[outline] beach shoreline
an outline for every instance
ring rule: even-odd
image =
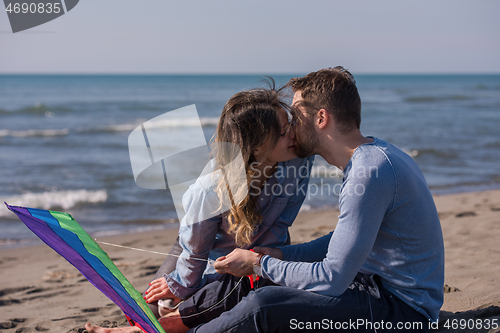
[[[45,244],[22,247],[0,249],[0,276],[3,283],[0,292],[0,332],[37,332],[41,331],[60,332],[82,332],[86,322],[109,326],[126,324],[121,310],[92,285],[72,266]],[[440,317],[440,330],[452,332],[465,332],[469,330],[449,330],[443,326],[446,322],[450,324],[462,320],[474,320],[479,323],[495,319],[500,323],[500,251],[497,244],[500,240],[500,189],[485,191],[434,195],[441,222],[445,245],[445,298]],[[102,245],[101,246],[138,291],[143,291],[163,261],[164,256]],[[335,228],[338,214],[337,208],[300,213],[290,231],[293,243],[306,242],[328,233]],[[103,237],[98,240],[115,244],[160,252],[168,252],[177,235],[177,229],[163,229],[163,230]],[[481,332],[497,332],[483,328],[468,331]]]
[[[134,221],[138,226],[132,229],[126,227],[119,229],[106,230],[94,232],[88,232],[91,237],[100,239],[112,236],[121,236],[133,233],[162,232],[173,229],[177,229],[179,225],[178,219],[168,218],[161,220],[156,220],[152,225],[150,220],[138,220]],[[500,183],[481,183],[479,184],[466,184],[453,186],[437,187],[430,188],[433,197],[446,195],[463,194],[475,192],[482,192],[494,190],[500,190]],[[0,238],[0,251],[6,249],[11,249],[34,246],[45,244],[31,232],[31,238]],[[302,214],[309,214],[319,212],[329,211],[338,209],[338,203],[331,205],[323,205],[314,207],[304,204],[300,212]],[[79,222],[82,214],[73,217]],[[71,211],[71,209],[64,210],[55,208],[56,211]],[[106,224],[108,221],[102,221],[101,224]],[[17,218],[15,222],[20,222]],[[116,224],[116,221],[111,222]],[[130,225],[130,222],[125,223]]]

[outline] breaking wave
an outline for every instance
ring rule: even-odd
[[[207,117],[205,118],[185,118],[171,119],[160,121],[158,121],[148,124],[150,128],[171,128],[194,127],[198,126],[201,122],[202,127],[206,127],[217,126],[220,118],[213,117],[209,118]],[[101,129],[101,131],[106,132],[111,132],[132,131],[143,123],[134,123],[132,124],[126,124],[112,125]],[[92,130],[96,132],[96,129]]]
[[[472,100],[473,98],[469,96],[463,95],[454,95],[450,96],[421,96],[409,97],[405,98],[405,101],[411,103],[425,103],[432,102],[451,101],[455,101]]]
[[[80,190],[56,191],[37,193],[30,193],[0,198],[0,202],[6,202],[10,205],[36,208],[43,209],[61,209],[66,210],[72,208],[80,203],[94,203],[105,202],[108,196],[106,190],[102,189],[96,191]],[[0,209],[0,216],[11,216],[12,213],[5,207]]]
[[[6,115],[4,116],[15,115],[22,115],[43,116],[51,118],[56,114],[64,114],[76,111],[79,111],[65,106],[60,105],[48,106],[42,103],[35,103],[35,104],[28,106],[9,111],[10,110],[2,109],[0,107],[0,115]]]
[[[51,129],[39,130],[31,129],[29,130],[22,130],[18,131],[10,130],[0,130],[0,137],[42,137],[63,136],[69,134],[69,129]]]
[[[200,118],[199,120],[195,118],[187,118],[185,119],[174,119],[155,123],[149,128],[171,128],[194,127],[199,126],[200,122],[203,127],[216,127],[220,118]],[[42,130],[38,129],[20,130],[0,130],[0,137],[15,137],[19,138],[32,137],[43,137],[64,136],[70,133],[70,129],[64,128],[66,129],[46,129]],[[142,124],[139,122],[137,123],[113,125],[99,128],[79,129],[72,131],[72,133],[102,133],[125,132],[130,132]]]

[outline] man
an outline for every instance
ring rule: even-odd
[[[255,248],[256,253],[239,249],[217,260],[214,267],[220,272],[241,276],[249,274],[253,271],[279,285],[264,287],[252,292],[235,307],[218,318],[190,331],[197,332],[285,332],[299,330],[318,331],[323,329],[361,331],[429,331],[431,321],[437,321],[443,298],[444,268],[444,249],[441,229],[435,205],[423,175],[412,158],[388,142],[375,138],[363,136],[360,131],[361,101],[352,75],[341,66],[311,73],[304,77],[292,79],[289,84],[294,91],[293,108],[298,120],[296,131],[297,156],[321,155],[327,162],[343,170],[344,177],[339,200],[340,216],[334,232],[308,243],[286,246],[279,249]]]

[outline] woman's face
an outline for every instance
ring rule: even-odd
[[[286,113],[283,111],[278,112],[281,129],[281,134],[279,139],[275,147],[269,153],[264,164],[273,165],[278,162],[282,162],[290,160],[296,157],[295,148],[295,132],[294,127],[289,122]],[[259,153],[255,154],[256,159],[260,162],[262,157],[266,154],[270,143],[268,139],[266,142],[258,148]],[[261,158],[258,158],[260,154]]]

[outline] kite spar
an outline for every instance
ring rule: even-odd
[[[147,333],[165,333],[159,323],[141,295],[130,283],[114,264],[109,257],[73,218],[70,214],[52,211],[14,206],[5,203],[8,209],[15,213],[27,227],[31,230],[44,242],[62,256],[82,273],[88,280],[111,300],[120,307],[131,324],[139,327]]]

